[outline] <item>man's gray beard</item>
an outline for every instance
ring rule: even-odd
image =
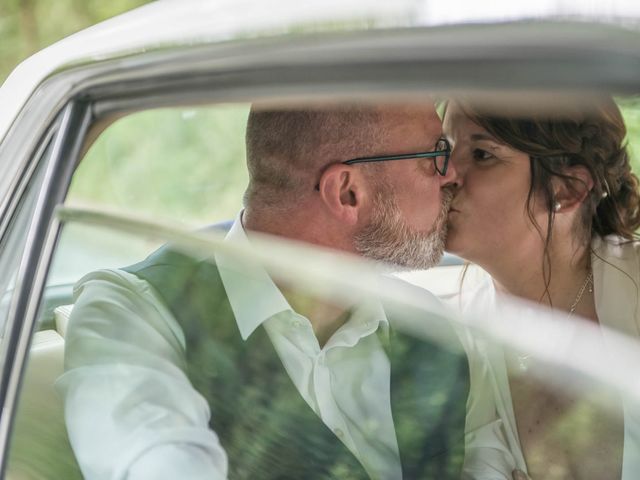
[[[416,231],[409,227],[403,218],[393,193],[386,188],[380,188],[376,195],[372,221],[356,235],[354,240],[356,251],[365,257],[398,266],[403,269],[414,270],[427,269],[437,265],[440,261],[444,252],[447,230],[447,217],[454,191],[445,187],[442,191],[442,206],[431,230],[426,233]]]

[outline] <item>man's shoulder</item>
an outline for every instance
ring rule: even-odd
[[[183,290],[201,285],[210,288],[221,283],[217,267],[213,258],[198,258],[170,245],[165,245],[154,252],[141,262],[121,268],[122,271],[127,272],[146,281],[157,289],[163,291],[167,289],[174,290]]]
[[[121,270],[131,273],[136,274],[141,271],[156,269],[185,270],[189,270],[200,269],[206,267],[216,269],[214,258],[199,258],[172,245],[164,245],[153,252],[143,260],[137,263],[121,268]]]
[[[226,293],[217,266],[212,258],[198,258],[170,245],[165,245],[141,262],[121,269],[144,281],[151,286],[179,321],[188,317],[195,321],[201,321],[213,312],[222,312],[226,314],[230,310]]]

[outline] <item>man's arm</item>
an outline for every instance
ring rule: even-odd
[[[184,372],[184,336],[176,321],[147,283],[126,272],[105,270],[86,275],[77,285],[74,294],[76,300],[66,336],[65,373],[56,383],[64,398],[66,423],[70,441],[85,478],[94,479],[160,479],[191,478],[224,479],[227,474],[227,458],[215,433],[208,426],[210,412],[207,402],[192,386]]]

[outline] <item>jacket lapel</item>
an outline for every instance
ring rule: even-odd
[[[596,237],[593,242],[591,259],[594,278],[594,295],[596,310],[602,325],[625,334],[633,338],[640,336],[639,316],[640,312],[640,267],[638,259],[637,245],[615,236],[609,236],[604,238]]]

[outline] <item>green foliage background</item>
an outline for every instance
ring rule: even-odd
[[[136,113],[117,121],[102,134],[91,148],[75,174],[68,199],[69,203],[93,204],[131,213],[193,224],[204,224],[233,218],[241,206],[242,196],[247,184],[245,161],[244,132],[249,106],[235,104],[183,109],[176,108],[152,110]],[[640,100],[636,98],[618,99],[628,127],[628,139],[635,172],[640,171]]]
[[[632,160],[633,170],[638,174],[640,174],[640,98],[636,97],[628,98],[618,99],[618,104],[620,105],[625,121],[627,129],[627,138]]]
[[[242,196],[248,181],[245,163],[244,134],[249,105],[228,104],[209,107],[150,110],[134,114],[119,120],[106,129],[92,146],[76,171],[68,198],[69,203],[103,206],[129,213],[193,224],[204,224],[233,218],[242,205]]]
[[[71,34],[104,20],[149,2],[149,0],[0,0],[0,75],[0,84],[4,81],[14,67],[23,60],[34,53]]]

